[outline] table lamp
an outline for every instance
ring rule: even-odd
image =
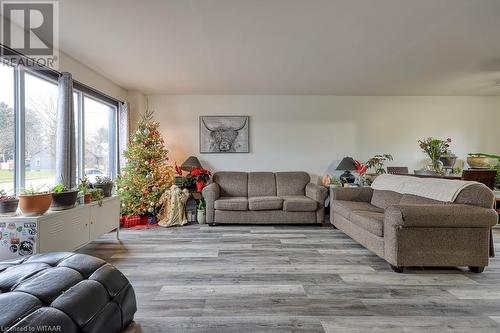
[[[349,183],[351,184],[355,182],[355,176],[349,171],[353,170],[357,170],[354,159],[351,157],[344,157],[340,163],[337,167],[336,170],[344,171],[344,173],[339,177],[343,185],[345,183]]]
[[[181,170],[185,171],[190,172],[195,168],[201,168],[202,166],[197,157],[193,156],[189,156],[183,163],[181,166]]]

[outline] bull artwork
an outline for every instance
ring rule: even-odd
[[[249,153],[248,144],[248,116],[202,116],[200,119],[200,153]]]

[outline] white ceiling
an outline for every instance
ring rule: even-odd
[[[62,50],[127,89],[151,93],[184,94],[321,94],[344,95],[500,95],[500,43],[500,0],[142,0],[60,0],[60,45]]]

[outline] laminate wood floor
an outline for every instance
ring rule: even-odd
[[[469,273],[466,268],[442,269],[407,269],[404,274],[393,273],[386,262],[362,247],[341,232],[330,227],[302,226],[210,226],[191,225],[176,229],[122,230],[120,243],[112,232],[78,251],[105,259],[123,272],[134,286],[137,297],[136,330],[142,332],[428,332],[500,332],[500,259],[493,258],[483,274]],[[497,240],[496,247],[500,252],[500,229],[493,231]]]

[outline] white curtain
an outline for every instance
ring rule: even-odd
[[[119,145],[118,143],[119,149],[119,165],[120,167],[124,166],[127,162],[126,158],[123,156],[123,152],[127,149],[129,141],[130,124],[129,103],[127,102],[119,103]]]
[[[63,184],[70,189],[76,187],[76,154],[75,131],[75,118],[73,104],[73,82],[71,73],[63,72],[58,81],[58,101],[56,147],[56,181]]]

